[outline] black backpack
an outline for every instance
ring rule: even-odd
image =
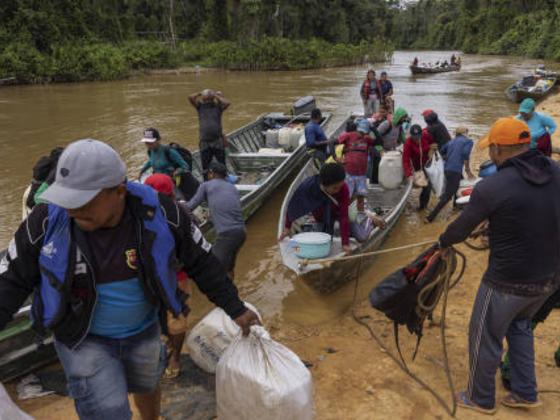
[[[172,160],[170,156],[170,149],[172,149],[179,153],[179,154],[188,165],[191,172],[193,168],[193,160],[192,153],[187,149],[177,143],[171,142],[173,143],[168,144],[165,150],[167,160],[171,162]]]
[[[413,356],[413,360],[417,353],[422,336],[425,319],[430,318],[439,301],[445,286],[445,282],[440,280],[448,268],[446,261],[442,258],[441,251],[437,245],[433,245],[409,264],[388,276],[370,292],[369,299],[372,307],[384,313],[389,319],[393,320],[396,345],[401,359],[404,363],[400,349],[398,334],[398,325],[405,325],[410,333],[417,335],[417,343]],[[451,271],[453,275],[457,265],[457,254],[463,259],[463,266],[459,278],[464,270],[464,257],[451,248]]]
[[[31,185],[31,189],[26,202],[26,206],[31,209],[35,206],[34,196],[37,191],[44,182],[47,182],[50,186],[55,178],[58,160],[64,149],[61,147],[57,147],[52,149],[49,155],[42,156],[35,164],[32,170],[32,175],[33,179]]]

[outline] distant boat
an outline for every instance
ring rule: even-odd
[[[283,264],[294,272],[312,288],[320,294],[328,294],[338,289],[350,281],[356,278],[359,269],[365,270],[372,261],[371,257],[361,262],[357,259],[349,260],[336,260],[336,258],[344,256],[340,236],[335,235],[332,240],[329,258],[335,258],[332,262],[324,265],[315,263],[310,259],[306,265],[302,265],[303,260],[297,257],[295,248],[289,237],[279,243],[279,245]],[[412,189],[412,182],[404,181],[402,185],[392,190],[385,190],[378,184],[368,184],[366,198],[368,210],[374,211],[384,218],[387,225],[385,229],[374,228],[364,242],[360,243],[351,237],[351,246],[355,254],[373,251],[379,248],[399,219],[405,207],[409,195]],[[288,204],[297,187],[308,177],[318,174],[318,170],[311,159],[297,175],[286,194],[281,208],[278,227],[278,236],[283,232]],[[346,125],[346,119],[333,133],[330,137],[331,140],[335,139],[343,132]],[[299,233],[303,228],[295,221],[292,229]]]
[[[515,102],[520,102],[527,98],[533,99],[537,101],[545,97],[550,93],[557,82],[557,78],[556,75],[551,75],[543,77],[539,77],[536,75],[533,75],[524,77],[506,89],[506,96],[511,100]]]
[[[426,66],[419,66],[411,65],[410,68],[412,74],[427,74],[442,73],[447,72],[460,71],[462,65],[458,64],[456,65],[452,65],[432,67]]]

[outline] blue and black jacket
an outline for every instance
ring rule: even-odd
[[[61,208],[51,205],[42,204],[37,206],[19,228],[8,248],[8,253],[0,263],[0,331],[5,326],[31,293],[33,293],[33,306],[32,310],[34,326],[41,334],[50,329],[59,341],[70,347],[76,347],[87,334],[96,301],[95,282],[96,267],[86,237]],[[129,184],[126,205],[136,223],[138,246],[139,277],[147,299],[153,304],[169,310],[176,314],[183,311],[183,300],[176,286],[175,270],[179,263],[212,302],[224,309],[233,319],[247,310],[239,297],[235,286],[227,277],[225,271],[210,250],[210,246],[185,211],[172,200],[156,193],[148,187],[138,184]],[[82,255],[85,265],[77,266],[77,255]]]

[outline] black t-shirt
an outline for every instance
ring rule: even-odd
[[[102,229],[86,233],[87,240],[95,261],[96,271],[96,284],[106,283],[127,280],[137,277],[138,273],[137,258],[137,241],[134,220],[129,210],[125,210],[123,217],[118,225],[112,228]]]
[[[199,117],[199,132],[200,142],[207,147],[223,147],[222,134],[222,123],[221,119],[223,111],[223,107],[220,103],[212,102],[205,103],[204,101],[197,104],[197,108]]]

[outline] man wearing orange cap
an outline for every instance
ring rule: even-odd
[[[498,173],[479,182],[473,192],[468,206],[440,237],[440,247],[446,248],[463,241],[482,221],[489,220],[490,252],[489,261],[475,300],[469,327],[469,378],[467,390],[458,394],[457,399],[460,406],[488,414],[496,412],[495,391],[495,377],[503,350],[503,339],[507,338],[511,367],[511,392],[502,400],[502,404],[511,407],[533,408],[541,404],[538,398],[535,374],[533,333],[531,326],[531,319],[551,294],[557,290],[560,283],[560,166],[535,150],[529,150],[530,132],[526,123],[514,118],[500,118],[492,127],[488,136],[479,143],[479,147],[489,147],[489,156],[498,168]]]

